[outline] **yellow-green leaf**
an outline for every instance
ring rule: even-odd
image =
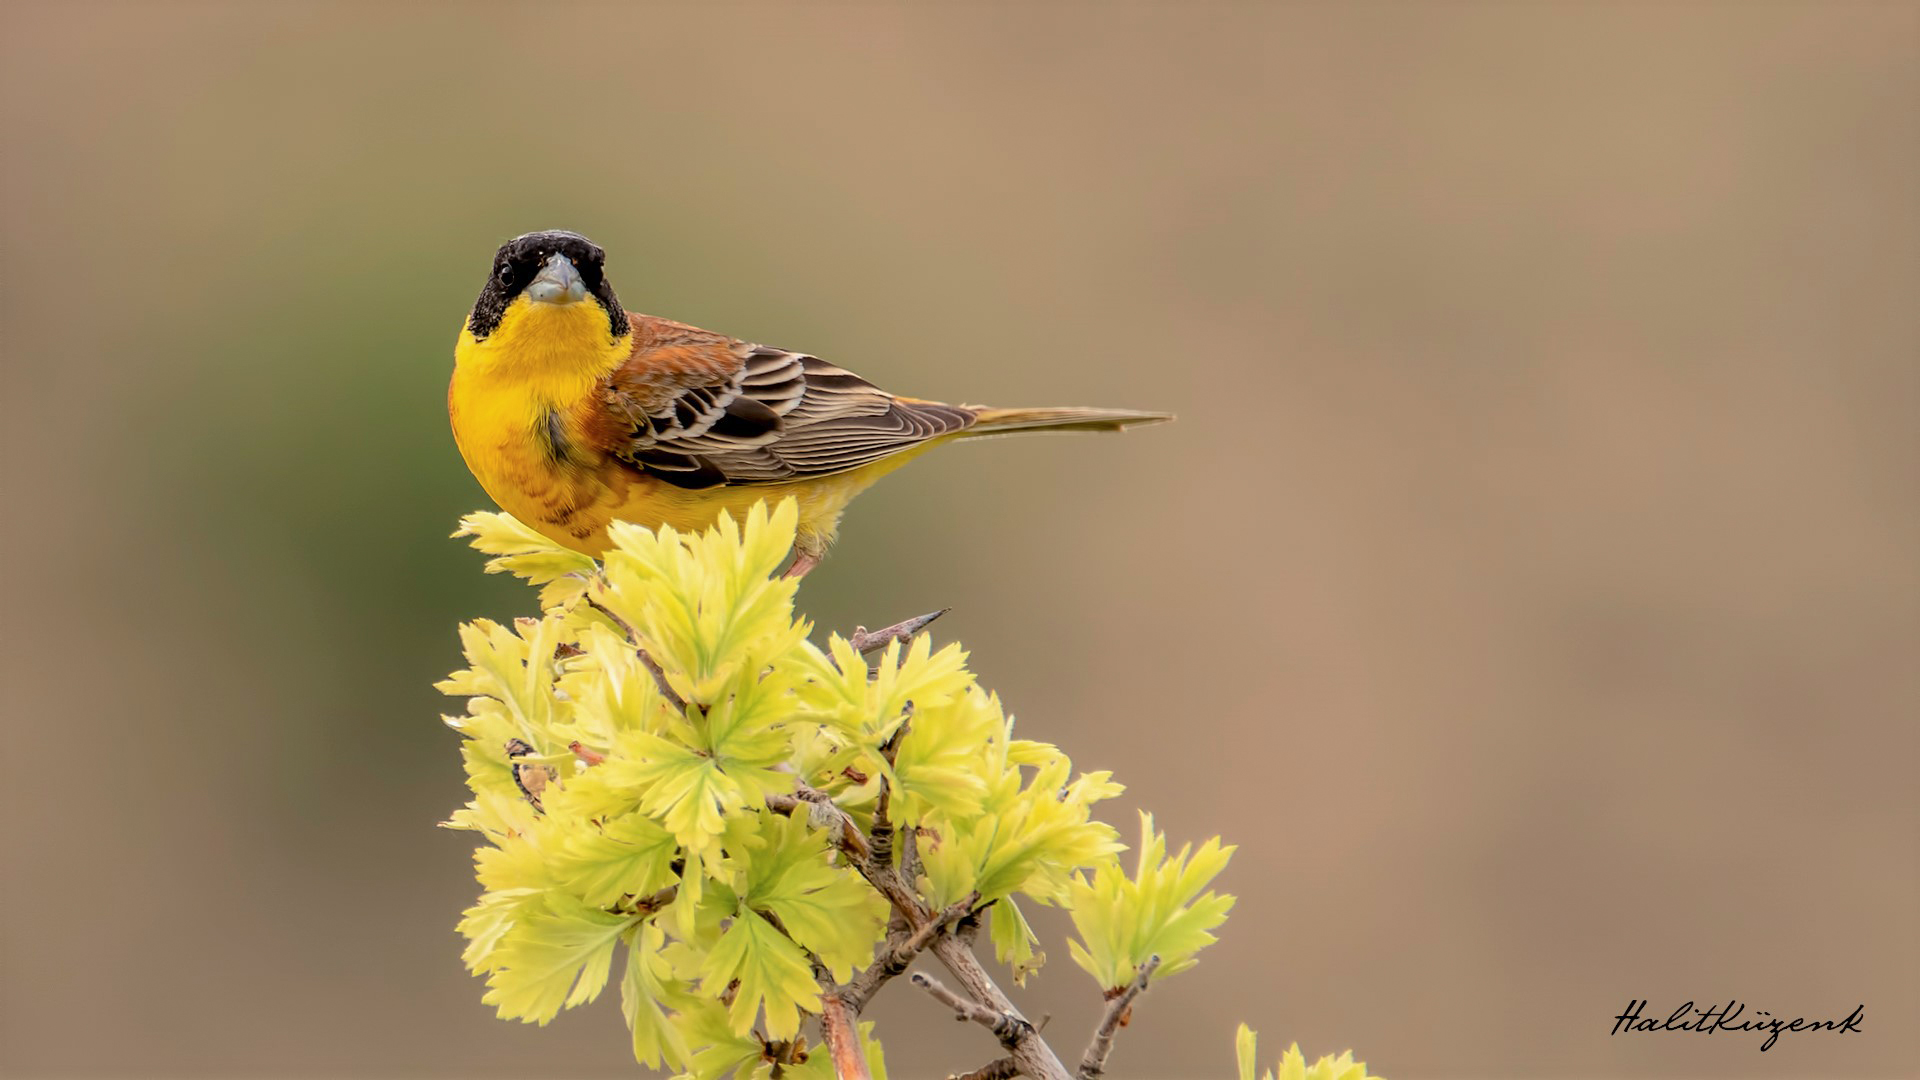
[[[751,1031],[756,1017],[764,1008],[767,1034],[776,1039],[790,1038],[798,1032],[801,1008],[816,1013],[821,1007],[818,985],[800,948],[757,913],[743,912],[736,918],[709,952],[702,974],[703,990],[716,996],[737,979],[738,983],[728,1014],[731,1030],[737,1035]]]
[[[544,1025],[561,1010],[594,1000],[605,986],[620,934],[637,919],[596,910],[560,894],[548,893],[539,907],[532,909],[507,929],[491,958],[484,1003],[496,1006],[501,1019],[515,1018]]]

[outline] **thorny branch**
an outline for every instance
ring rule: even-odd
[[[890,817],[892,785],[883,779],[877,796],[870,833],[871,849],[868,857],[869,871],[888,868],[892,865],[894,830]],[[897,759],[898,748],[911,726],[912,706],[908,702],[906,714],[901,722],[881,745],[880,753],[889,768],[893,767]]]
[[[1017,1064],[1012,1057],[1000,1057],[969,1073],[949,1075],[948,1080],[1009,1080],[1020,1075]]]
[[[918,930],[912,933],[903,944],[900,951],[907,954],[907,960],[927,947],[935,936],[971,913],[981,898],[980,893],[975,890],[938,913]]]
[[[823,979],[821,1025],[822,1037],[827,1047],[838,1080],[871,1080],[871,1071],[859,1039],[857,1021],[858,1007],[847,1000],[841,988],[833,986],[829,978]]]
[[[790,815],[805,807],[813,822],[830,827],[835,834],[837,846],[876,889],[907,918],[911,929],[918,930],[930,917],[911,888],[890,865],[876,868],[871,857],[872,846],[850,816],[822,793],[801,784],[799,795],[769,794],[765,805],[776,812]]]
[[[890,933],[886,950],[867,968],[857,973],[847,988],[847,996],[857,1009],[863,1007],[887,981],[905,972],[912,962],[940,933],[970,914],[981,896],[975,891],[931,918],[917,930],[909,930],[902,919],[899,932]]]
[[[1025,1020],[980,964],[972,949],[964,920],[960,933],[937,937],[929,949],[973,997],[992,1011],[1015,1018],[1025,1025]],[[1008,1047],[1020,1073],[1034,1080],[1071,1080],[1069,1073],[1044,1040],[1035,1035]],[[1031,1024],[1025,1030],[1032,1032]]]
[[[1146,990],[1149,982],[1161,963],[1161,957],[1157,953],[1141,964],[1134,980],[1109,999],[1104,1015],[1079,1065],[1077,1075],[1080,1080],[1095,1080],[1103,1074],[1118,1028],[1127,1023],[1133,1000]]]
[[[891,785],[883,781],[876,801],[871,830],[865,833],[827,794],[800,782],[794,794],[767,795],[766,804],[774,812],[792,815],[804,807],[813,823],[830,829],[840,852],[893,907],[885,951],[844,985],[837,985],[823,972],[818,972],[822,988],[821,1032],[840,1080],[870,1080],[870,1071],[857,1036],[857,1015],[883,984],[903,972],[921,952],[931,952],[971,997],[955,993],[924,973],[915,973],[911,980],[944,1003],[962,1019],[971,1019],[990,1029],[1010,1053],[957,1080],[1009,1080],[1020,1075],[1036,1080],[1076,1080],[994,981],[972,951],[980,924],[977,892],[938,912],[930,911],[913,887],[917,864],[915,834],[910,828],[900,840],[902,866],[894,866],[895,828],[891,820]],[[910,638],[944,613],[944,609],[873,632],[858,627],[850,642],[863,654]],[[910,713],[879,749],[890,766],[912,722]],[[1126,1001],[1139,994],[1156,961],[1146,966]],[[1113,1037],[1109,1030],[1099,1060],[1103,1063]],[[597,604],[592,605],[624,628],[626,624]],[[670,700],[679,700],[656,674]],[[642,661],[655,670],[642,649]]]
[[[648,671],[663,697],[678,711],[684,715],[688,709],[688,702],[673,689],[664,670],[646,650],[634,628],[609,608],[594,599],[590,592],[583,595],[584,603],[614,623],[634,646],[637,658]]]
[[[849,640],[857,652],[863,655],[879,650],[896,640],[905,643],[931,623],[950,611],[951,607],[908,619],[871,633],[863,626],[858,626]]]
[[[911,977],[911,982],[954,1011],[957,1019],[973,1021],[989,1029],[1006,1049],[1015,1050],[1024,1042],[1032,1039],[1035,1033],[1034,1028],[1023,1018],[1009,1012],[996,1011],[951,991],[937,980],[922,972],[916,972]]]
[[[974,896],[937,914],[928,910],[912,886],[917,860],[913,833],[909,831],[901,848],[905,873],[894,865],[895,826],[891,823],[891,786],[883,781],[869,834],[862,838],[846,814],[829,800],[813,804],[812,813],[832,815],[840,850],[894,909],[886,951],[844,987],[837,987],[835,1000],[858,1011],[886,981],[900,973],[919,951],[931,951],[973,997],[995,1016],[1005,1018],[1012,1041],[1007,1043],[1013,1072],[1037,1080],[1072,1080],[1071,1074],[985,971],[971,949],[980,922]],[[852,644],[863,653],[896,640],[907,640],[945,611],[901,622],[876,633],[857,630]],[[879,749],[890,766],[912,724],[910,713]],[[792,813],[807,799],[804,788],[799,796],[769,796],[767,804],[778,812]]]
[[[861,867],[869,858],[870,847],[866,837],[848,814],[832,801],[830,796],[803,783],[797,783],[795,794],[768,794],[765,801],[769,809],[789,816],[805,808],[811,823],[818,827],[830,828],[835,836],[836,845]]]

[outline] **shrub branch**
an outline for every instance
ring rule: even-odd
[[[1012,1057],[1000,1057],[979,1068],[964,1074],[951,1074],[947,1080],[1009,1080],[1020,1075],[1017,1063]]]
[[[1070,1080],[1070,1074],[1051,1049],[1037,1034],[980,964],[968,941],[959,936],[947,935],[936,939],[930,949],[961,985],[990,1011],[1017,1020],[1027,1035],[1008,1047],[1020,1073],[1035,1080]]]
[[[1134,980],[1110,999],[1102,1019],[1078,1067],[1078,1080],[1096,1080],[1104,1073],[1106,1061],[1111,1052],[1118,1029],[1127,1022],[1133,1000],[1146,990],[1149,982],[1161,963],[1161,957],[1156,954],[1139,966],[1139,970]]]
[[[888,947],[870,966],[858,973],[848,985],[847,997],[858,1011],[887,981],[905,972],[915,958],[931,944],[934,938],[970,914],[980,898],[976,891],[937,914],[916,930],[907,929],[902,919],[902,933],[890,933]]]
[[[949,612],[952,608],[945,608],[926,614],[910,618],[871,633],[863,626],[858,626],[849,640],[855,650],[863,655],[880,650],[895,641],[907,643],[918,633],[940,617]]]
[[[954,1011],[957,1019],[973,1021],[989,1029],[1007,1050],[1017,1051],[1022,1044],[1033,1039],[1035,1034],[1033,1026],[1023,1018],[1011,1012],[997,1011],[955,993],[932,977],[922,972],[917,972],[911,978],[911,982]]]
[[[662,696],[678,711],[684,715],[688,709],[688,703],[672,687],[664,670],[645,648],[634,628],[609,608],[597,601],[588,593],[581,597],[589,607],[614,623],[634,647],[638,660],[648,671]]]
[[[830,980],[823,980],[821,1024],[822,1037],[828,1049],[838,1080],[871,1080],[871,1071],[858,1035],[858,1007],[847,999],[841,988],[833,986]]]

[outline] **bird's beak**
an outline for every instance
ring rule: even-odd
[[[586,288],[576,268],[565,255],[557,253],[550,257],[524,291],[533,302],[561,305],[571,304],[586,298]]]

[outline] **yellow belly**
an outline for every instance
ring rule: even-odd
[[[918,449],[849,472],[803,480],[769,484],[731,485],[689,491],[645,476],[628,483],[623,497],[611,501],[594,534],[576,543],[556,536],[556,540],[595,555],[606,549],[606,521],[620,520],[655,528],[665,524],[681,531],[705,529],[724,512],[743,522],[749,509],[762,499],[772,504],[790,496],[796,500],[798,517],[795,547],[803,553],[822,555],[836,538],[841,513],[858,494],[918,453]]]
[[[453,430],[463,458],[488,495],[504,510],[560,544],[597,557],[608,548],[607,525],[617,519],[654,529],[666,525],[685,532],[710,527],[723,512],[743,521],[754,502],[794,497],[798,511],[797,550],[814,555],[824,553],[836,537],[839,517],[849,502],[873,483],[934,444],[929,443],[846,473],[778,483],[730,485],[694,490],[675,487],[609,457],[576,454],[569,462],[552,461],[539,437],[537,425],[544,423],[544,409],[524,395],[492,392],[483,382],[456,374],[448,396]]]

